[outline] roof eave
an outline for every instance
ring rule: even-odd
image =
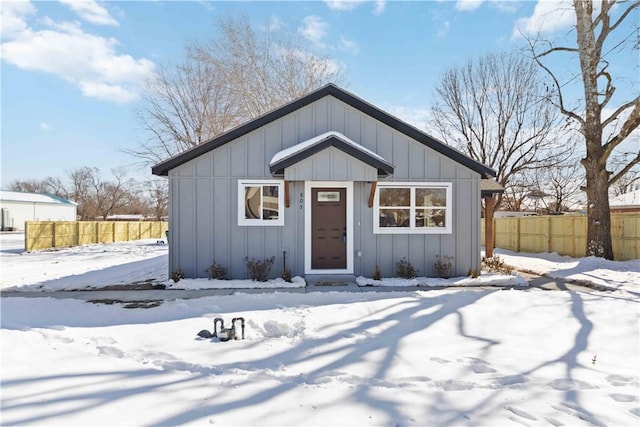
[[[394,166],[391,164],[375,157],[357,148],[337,137],[333,136],[312,145],[297,153],[270,164],[270,170],[272,174],[291,166],[329,147],[334,147],[372,167],[378,171],[378,175],[387,176],[394,174]]]

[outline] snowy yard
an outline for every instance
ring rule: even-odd
[[[454,288],[405,292],[331,292],[242,294],[170,301],[149,309],[126,309],[119,305],[96,304],[69,299],[11,297],[1,299],[1,425],[314,425],[439,426],[456,425],[493,426],[589,425],[628,426],[640,424],[640,260],[619,263],[588,259],[578,260],[551,254],[533,256],[500,252],[506,263],[533,271],[610,286],[614,291],[575,292]],[[0,247],[1,287],[28,290],[83,288],[144,281],[166,282],[166,246],[144,241],[21,254],[17,237],[2,235]],[[213,318],[222,317],[227,322],[238,315],[247,319],[246,340],[223,342],[196,337],[197,331],[213,328]]]

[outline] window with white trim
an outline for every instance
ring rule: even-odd
[[[379,234],[450,234],[452,230],[452,183],[378,183],[375,196],[373,213],[374,233]]]
[[[238,226],[280,226],[284,225],[284,200],[283,181],[269,180],[240,180],[238,183]]]

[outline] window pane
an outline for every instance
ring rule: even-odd
[[[340,202],[340,192],[338,191],[318,191],[317,196],[317,201],[320,202]]]
[[[256,187],[247,186],[245,189],[245,219],[261,219],[260,213],[260,209],[261,187]]]
[[[278,186],[263,186],[263,220],[277,220],[279,216],[278,205]]]
[[[432,207],[439,206],[446,207],[446,189],[442,188],[416,188],[416,206]]]
[[[380,209],[379,223],[379,227],[410,227],[410,209]]]
[[[410,188],[380,188],[379,197],[379,206],[410,206]]]
[[[416,227],[437,227],[442,228],[446,227],[445,218],[445,209],[416,209]]]

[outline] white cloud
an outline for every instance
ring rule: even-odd
[[[198,0],[197,3],[204,7],[207,11],[211,12],[216,10],[216,9],[214,5],[211,1],[203,0]]]
[[[443,22],[441,27],[440,28],[437,33],[437,37],[441,38],[447,35],[450,29],[450,20],[449,22],[448,20]]]
[[[67,6],[82,19],[88,22],[99,25],[103,25],[118,26],[118,23],[103,6],[99,5],[96,1],[92,0],[58,0]]]
[[[302,20],[304,25],[298,28],[298,32],[304,37],[308,40],[314,43],[319,44],[323,41],[322,40],[326,35],[326,31],[328,27],[328,23],[318,16],[314,15],[309,15]]]
[[[369,0],[324,0],[325,3],[330,9],[338,11],[347,11],[352,10],[366,3]],[[386,0],[373,0],[374,6],[373,14],[379,15],[384,12],[386,5]]]
[[[372,12],[376,15],[379,15],[383,13],[385,9],[386,4],[386,0],[376,0],[375,3],[374,11]]]
[[[575,24],[575,14],[570,0],[539,0],[536,5],[532,16],[518,19],[513,30],[512,37],[520,37],[523,35],[532,35],[550,33],[569,28]]]
[[[39,126],[42,130],[49,131],[53,128],[48,124],[44,122],[41,122]]]
[[[137,93],[131,91],[121,85],[115,85],[99,81],[79,81],[78,84],[83,94],[88,97],[111,101],[118,103],[124,103],[134,101],[138,98]]]
[[[268,25],[268,31],[276,32],[280,30],[284,27],[284,23],[283,22],[280,18],[276,16],[272,16],[269,20]]]
[[[13,1],[11,2],[3,2],[0,8],[0,20],[1,24],[0,28],[1,34],[3,39],[8,38],[21,33],[27,29],[27,25],[25,21],[26,17],[36,12],[36,10],[29,1]]]
[[[114,102],[123,103],[137,99],[139,87],[154,73],[154,63],[144,58],[136,59],[129,55],[117,53],[118,41],[113,38],[108,38],[84,32],[78,23],[61,22],[57,23],[48,18],[40,20],[46,28],[36,30],[30,27],[24,19],[30,12],[23,8],[17,12],[15,7],[11,12],[12,20],[12,30],[5,36],[3,31],[3,42],[1,46],[1,54],[2,60],[25,70],[39,71],[53,74],[77,86],[85,96]]]
[[[477,9],[484,1],[485,0],[457,0],[455,7],[457,10],[462,11],[472,11]]]
[[[359,6],[363,3],[363,0],[324,0],[325,4],[331,9],[334,10],[343,11],[352,10]]]
[[[341,36],[340,41],[340,49],[346,51],[356,54],[360,52],[360,50],[359,46],[355,41],[347,39],[345,36]]]
[[[302,63],[309,64],[314,64],[320,69],[324,70],[328,74],[336,75],[340,73],[344,69],[344,65],[342,65],[336,61],[331,59],[320,58],[311,52],[302,50],[290,50],[289,54],[293,55],[301,60]]]
[[[514,13],[517,11],[518,7],[518,3],[513,1],[507,0],[501,1],[503,0],[493,0],[488,4],[492,7],[499,10],[500,11],[510,13]]]
[[[429,133],[428,129],[432,120],[432,112],[430,109],[406,107],[402,106],[393,106],[385,110],[389,112],[393,115],[419,129],[425,130]]]

